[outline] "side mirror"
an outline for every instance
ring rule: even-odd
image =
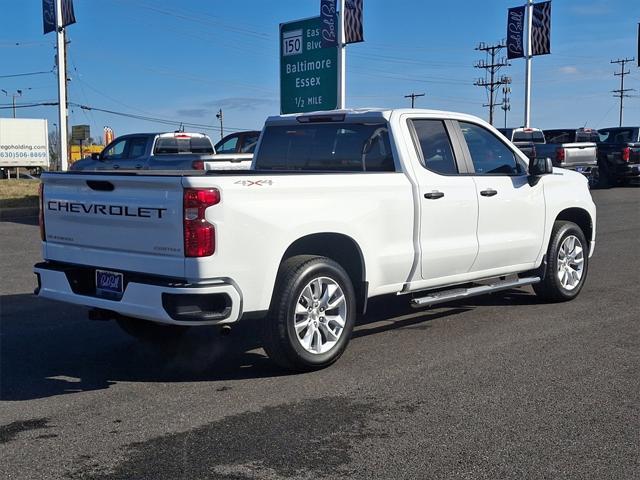
[[[529,165],[529,172],[528,181],[529,185],[533,186],[537,184],[543,175],[551,174],[553,171],[553,164],[551,158],[547,157],[543,158],[538,157],[530,160]]]
[[[538,177],[544,175],[553,173],[553,164],[551,158],[547,157],[543,158],[535,158],[530,160],[529,167],[529,175]]]
[[[94,160],[100,160],[100,154],[95,152],[94,152],[92,153],[91,154],[91,159]]]

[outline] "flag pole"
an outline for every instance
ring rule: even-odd
[[[58,88],[59,131],[60,137],[59,153],[60,169],[65,172],[68,168],[68,135],[67,112],[66,70],[66,46],[64,28],[60,26],[63,24],[62,11],[62,0],[56,0],[56,18],[57,54]]]
[[[339,28],[338,51],[338,73],[339,77],[338,100],[338,109],[345,109],[346,101],[346,55],[345,40],[346,40],[344,24],[345,18],[345,0],[340,0],[339,17]]]
[[[530,110],[531,90],[532,46],[532,24],[533,0],[527,0],[527,44],[525,80],[525,97],[524,120],[524,127],[530,127]]]

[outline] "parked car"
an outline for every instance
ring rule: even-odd
[[[574,170],[586,176],[591,187],[598,186],[599,180],[597,161],[597,145],[598,135],[596,130],[584,128],[576,129],[554,129],[544,130],[545,143],[536,145],[536,155],[540,157],[548,157],[552,159],[555,166]]]
[[[640,127],[613,127],[598,130],[599,137],[598,150],[598,164],[600,171],[600,177],[602,186],[606,187],[629,182],[637,182],[640,178]]]
[[[226,136],[215,145],[216,154],[213,158],[205,163],[205,170],[250,169],[253,158],[253,154],[259,139],[261,131],[245,131],[231,134]]]
[[[76,162],[71,165],[70,170],[76,171],[85,170],[201,170],[205,168],[204,162],[212,158],[215,151],[209,136],[199,133],[171,132],[169,133],[143,133],[124,135],[117,138],[107,145],[102,152]]]
[[[35,265],[38,296],[91,307],[91,318],[115,319],[126,332],[150,342],[176,338],[190,326],[217,324],[228,327],[249,318],[261,319],[265,349],[274,361],[287,369],[302,370],[322,368],[336,361],[347,347],[358,313],[365,311],[368,298],[387,294],[402,295],[416,308],[532,284],[539,298],[554,302],[575,299],[584,285],[595,245],[596,211],[585,178],[574,171],[554,168],[548,159],[529,160],[486,121],[464,114],[417,109],[337,111],[270,117],[265,125],[252,170],[208,176],[201,172],[167,174],[158,172],[76,172],[43,174],[41,228],[44,262]]]
[[[535,159],[537,155],[536,145],[545,143],[545,139],[542,130],[535,128],[528,128],[522,127],[520,128],[499,128],[498,130],[517,147],[530,159]]]

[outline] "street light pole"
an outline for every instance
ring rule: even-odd
[[[3,89],[1,91],[7,96],[11,96],[12,98],[12,105],[13,117],[15,120],[16,116],[16,97],[21,97],[23,92],[23,91],[19,89],[14,93],[10,93]]]

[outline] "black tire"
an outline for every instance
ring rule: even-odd
[[[609,188],[613,186],[614,180],[612,177],[609,167],[606,161],[602,161],[604,162],[599,162],[598,166],[598,170],[599,176],[597,187],[603,189]]]
[[[599,168],[594,166],[588,178],[588,181],[589,189],[595,189],[599,187],[600,185],[600,177]]]
[[[589,245],[582,231],[579,226],[572,222],[566,221],[556,221],[553,227],[547,252],[547,264],[544,279],[540,282],[533,285],[534,292],[542,299],[552,302],[559,302],[572,300],[578,295],[582,288],[586,279],[588,273],[589,253]],[[581,244],[583,251],[583,264],[582,275],[577,285],[571,289],[566,288],[562,285],[557,273],[559,263],[558,256],[560,248],[565,239],[571,235],[575,236]]]
[[[325,257],[301,255],[286,260],[281,266],[277,278],[269,314],[264,323],[263,346],[270,359],[283,368],[295,371],[307,371],[327,367],[336,361],[347,347],[356,319],[356,297],[353,285],[347,273],[337,262]],[[322,277],[327,278],[338,284],[342,291],[346,308],[344,327],[334,346],[325,353],[311,353],[302,346],[295,331],[296,316],[295,311],[298,300],[306,286],[314,279]]]
[[[129,335],[143,342],[156,345],[166,346],[176,342],[184,335],[189,328],[188,326],[170,325],[161,324],[140,319],[125,317],[119,317],[116,321],[120,328]]]

